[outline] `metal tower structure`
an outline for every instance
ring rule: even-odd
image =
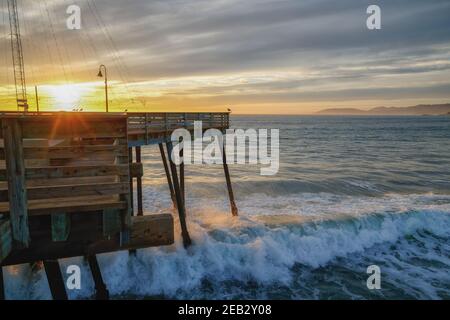
[[[19,19],[16,0],[7,0],[8,6],[10,26],[11,36],[11,44],[13,64],[16,93],[17,109],[18,107],[19,112],[22,108],[24,112],[28,112],[28,105],[26,89],[25,73],[23,57],[23,52],[20,32]]]

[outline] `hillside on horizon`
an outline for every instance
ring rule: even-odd
[[[365,110],[354,108],[333,108],[321,110],[316,114],[327,115],[446,115],[450,113],[450,103],[446,104],[426,105],[419,105],[407,107],[378,107],[367,110]]]

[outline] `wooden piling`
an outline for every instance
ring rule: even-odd
[[[30,238],[28,224],[27,191],[25,181],[25,166],[23,145],[21,128],[17,119],[2,119],[2,130],[4,142],[6,168],[8,187],[9,212],[12,228],[12,235],[14,243],[20,246],[28,247]]]
[[[232,186],[231,179],[227,162],[226,152],[225,145],[223,145],[222,153],[223,161],[223,165],[227,186],[230,203],[232,214],[234,216],[238,216],[238,209],[236,205],[233,191]]]
[[[102,219],[102,223],[103,235],[108,239],[110,239],[122,231],[122,226],[121,211],[117,209],[105,209],[103,210]]]
[[[3,269],[1,265],[0,267],[0,301],[6,300],[5,299],[5,291],[3,275]]]
[[[0,218],[0,263],[10,254],[13,248],[12,245],[12,239],[11,226],[9,220]]]
[[[133,181],[133,177],[130,173],[129,179],[130,196],[131,214],[132,215],[134,215],[134,194]],[[133,149],[131,146],[129,149],[129,161],[130,171],[131,173],[131,169],[133,162]]]
[[[137,198],[138,212],[138,216],[143,216],[143,199],[142,180],[142,176],[138,174],[137,179]],[[141,153],[141,147],[139,146],[135,148],[136,154],[136,161],[138,164],[142,164]]]
[[[180,156],[183,158],[183,162],[180,165],[180,185],[182,197],[183,203],[185,207],[185,171],[184,154],[184,150],[183,148],[180,152]]]
[[[183,243],[185,247],[189,247],[192,243],[187,227],[186,219],[185,206],[183,201],[182,194],[178,177],[177,169],[175,164],[172,160],[170,154],[171,156],[173,146],[171,141],[166,143],[167,151],[169,158],[170,167],[172,175],[173,185],[176,199],[182,233]]]
[[[67,292],[66,292],[64,280],[61,272],[59,264],[57,260],[44,260],[44,265],[51,293],[54,300],[68,300]]]
[[[51,216],[52,230],[52,240],[56,242],[63,242],[67,240],[69,236],[70,232],[71,221],[70,216],[69,214],[62,213],[60,214],[52,214]]]
[[[159,147],[160,151],[162,160],[164,167],[165,172],[168,183],[169,188],[172,201],[173,204],[175,209],[177,208],[177,203],[175,195],[174,189],[168,163],[167,164],[167,159],[165,153],[162,142],[161,144],[160,142]]]
[[[88,261],[91,271],[93,279],[95,284],[96,296],[96,300],[109,300],[109,292],[103,280],[101,272],[96,255],[91,255],[89,256],[88,257]]]

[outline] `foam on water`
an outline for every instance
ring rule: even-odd
[[[383,283],[392,295],[384,292],[385,297],[422,297],[441,298],[450,296],[450,196],[429,194],[421,195],[388,194],[383,197],[355,197],[330,194],[302,194],[271,198],[266,195],[254,194],[239,202],[241,217],[231,219],[226,200],[204,200],[193,198],[188,202],[189,229],[195,245],[187,251],[183,249],[176,220],[176,244],[169,247],[140,250],[136,256],[129,256],[127,252],[103,255],[99,258],[104,278],[110,291],[116,297],[221,298],[267,298],[271,287],[283,298],[325,298],[334,297],[370,298],[371,294],[365,287],[365,268],[371,264],[380,264],[385,274]],[[50,295],[44,272],[30,273],[28,266],[6,268],[7,297],[17,299],[49,299]],[[82,290],[69,292],[70,298],[90,298],[94,290],[88,267],[82,258],[62,260],[62,268],[75,263],[82,267]],[[146,187],[146,200],[157,208],[165,208],[169,202],[168,197],[152,187]]]

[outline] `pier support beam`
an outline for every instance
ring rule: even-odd
[[[28,247],[30,238],[28,222],[27,191],[25,180],[25,167],[24,152],[22,136],[22,129],[18,119],[5,119],[1,121],[4,144],[4,148],[6,168],[6,174],[8,189],[9,209],[9,213],[12,229],[12,238],[14,243],[19,246]]]
[[[142,176],[139,175],[137,178],[137,199],[138,211],[137,215],[139,216],[143,216],[143,197],[142,180]],[[142,163],[141,154],[141,147],[139,146],[135,148],[136,154],[136,163],[140,164]]]
[[[234,195],[232,187],[231,179],[227,162],[226,152],[225,143],[222,150],[223,164],[223,165],[227,186],[230,203],[232,214],[234,216],[238,216],[238,209],[235,202]]]
[[[0,267],[0,301],[6,300],[5,299],[5,291],[3,275],[3,269],[1,265]]]
[[[102,277],[101,272],[96,255],[92,255],[88,256],[88,261],[91,271],[93,279],[95,284],[96,296],[96,300],[109,300],[109,292],[104,282]]]
[[[68,300],[67,292],[66,292],[64,280],[61,272],[59,264],[57,260],[44,260],[44,265],[51,293],[54,300]]]
[[[162,160],[164,167],[166,176],[168,183],[169,188],[172,201],[173,204],[175,209],[177,208],[177,204],[175,195],[174,188],[171,177],[169,167],[165,153],[164,148],[162,143],[160,143],[159,146],[160,151]]]
[[[129,149],[129,157],[130,175],[130,182],[129,180],[130,188],[130,197],[131,211],[131,215],[134,215],[134,197],[133,192],[134,194],[133,181],[133,177],[131,174],[131,167],[133,163],[133,149],[131,146]]]
[[[180,165],[180,186],[182,197],[183,203],[185,207],[185,169],[184,158],[183,161]],[[183,159],[184,155],[184,149],[181,149],[180,154],[180,155]]]
[[[167,151],[169,158],[170,167],[172,175],[173,184],[177,205],[182,233],[183,243],[185,248],[191,245],[192,243],[187,227],[186,218],[185,207],[180,186],[180,181],[179,183],[177,169],[175,164],[172,160],[170,156],[171,155],[173,146],[171,141],[166,143]]]

